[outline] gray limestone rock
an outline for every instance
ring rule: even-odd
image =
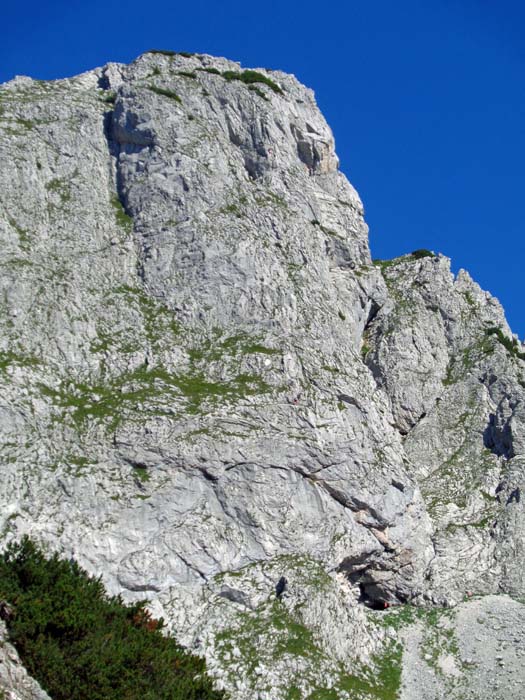
[[[239,699],[279,700],[292,685],[305,698],[319,687],[350,699],[354,682],[398,654],[388,633],[369,619],[363,605],[457,603],[466,592],[523,594],[523,454],[525,449],[523,349],[510,333],[499,304],[462,272],[454,279],[446,257],[418,254],[372,264],[360,197],[339,170],[332,135],[310,92],[291,75],[262,69],[253,74],[227,59],[148,52],[129,65],[112,64],[70,79],[48,82],[18,78],[0,87],[0,320],[1,544],[27,533],[103,578],[109,590],[131,599],[148,598],[155,613],[166,616],[179,639],[205,655],[218,684]],[[275,585],[285,575],[289,585],[276,602]],[[264,638],[269,653],[254,652]]]
[[[5,623],[0,620],[0,696],[6,700],[50,700],[49,696],[42,689],[35,680],[31,678],[22,664],[15,648],[9,643]]]

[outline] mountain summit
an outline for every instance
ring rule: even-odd
[[[70,79],[48,82],[19,77],[0,87],[0,215],[1,255],[0,416],[2,469],[0,522],[3,546],[27,533],[102,578],[109,591],[130,600],[149,599],[152,612],[165,617],[177,639],[207,657],[209,671],[234,700],[393,698],[484,697],[511,699],[515,682],[525,681],[517,660],[522,642],[507,640],[504,670],[489,646],[500,634],[478,622],[483,616],[513,625],[525,622],[525,608],[515,600],[525,596],[525,529],[521,496],[525,471],[525,350],[511,333],[499,303],[461,271],[455,278],[447,258],[422,249],[389,261],[371,261],[361,199],[339,169],[333,137],[308,88],[279,71],[249,70],[223,58],[150,50],[129,65],[111,64]]]

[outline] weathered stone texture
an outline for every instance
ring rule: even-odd
[[[350,658],[367,661],[385,636],[367,621],[358,600],[399,602],[457,602],[466,591],[523,593],[523,395],[522,349],[512,338],[499,304],[461,272],[455,279],[444,256],[406,256],[377,266],[371,262],[361,200],[339,170],[331,131],[318,110],[312,92],[284,73],[260,70],[267,82],[244,83],[239,64],[219,58],[146,53],[128,66],[113,64],[70,79],[46,83],[19,77],[0,88],[0,228],[1,239],[0,352],[2,467],[0,524],[3,544],[27,532],[102,575],[110,590],[134,598],[149,597],[153,609],[168,616],[179,638],[206,654],[215,676],[239,698],[278,698],[293,675],[309,693],[316,677],[329,688]],[[256,674],[245,650],[225,651],[226,630],[240,630],[242,614],[259,615],[271,631],[273,587],[282,574],[294,583],[283,602],[291,619],[312,633],[312,653],[279,662],[262,659]]]

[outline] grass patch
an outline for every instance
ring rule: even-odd
[[[398,630],[415,622],[425,611],[409,605],[401,605],[382,612],[368,612],[369,617],[376,624],[382,627]]]
[[[69,186],[68,182],[64,179],[58,178],[54,178],[45,185],[46,189],[50,192],[57,194],[60,198],[63,204],[67,203],[71,199],[71,195]]]
[[[41,393],[50,399],[56,408],[54,420],[64,421],[81,431],[94,424],[103,424],[107,430],[114,430],[126,419],[136,421],[148,416],[207,413],[219,406],[245,400],[249,397],[271,393],[273,389],[259,373],[240,370],[242,358],[249,355],[280,356],[283,350],[265,345],[260,337],[243,333],[227,336],[221,328],[214,328],[208,338],[181,327],[172,311],[142,289],[124,285],[112,290],[107,300],[107,304],[123,304],[115,296],[123,296],[130,311],[133,325],[119,331],[105,326],[97,327],[97,335],[89,346],[92,353],[118,352],[124,354],[143,352],[148,346],[160,360],[168,348],[176,346],[185,352],[187,360],[182,368],[169,370],[160,362],[154,366],[146,364],[115,376],[106,377],[103,363],[101,372],[89,377],[81,377],[53,386],[40,385]],[[223,365],[218,379],[214,361]]]
[[[237,401],[246,397],[268,393],[272,388],[257,375],[240,374],[228,381],[217,382],[208,380],[202,372],[197,370],[183,374],[171,374],[162,367],[149,368],[144,365],[132,371],[124,373],[104,384],[90,384],[74,381],[57,389],[40,384],[41,395],[49,397],[58,408],[63,410],[78,430],[83,430],[91,423],[102,423],[113,432],[127,416],[136,420],[139,416],[152,415],[172,415],[174,403],[178,401],[183,413],[196,414],[215,407],[221,403]]]
[[[375,259],[372,261],[374,265],[378,267],[383,271],[393,266],[406,262],[416,261],[428,257],[434,258],[438,256],[431,251],[426,249],[418,249],[409,254],[386,260],[379,259]]]
[[[494,343],[487,334],[470,345],[463,349],[456,357],[452,357],[449,362],[446,369],[446,374],[441,383],[445,386],[453,385],[462,379],[488,355],[494,351]]]
[[[254,610],[238,611],[234,624],[216,635],[216,650],[223,661],[232,683],[240,674],[246,677],[255,697],[260,687],[260,677],[255,670],[259,666],[274,668],[279,677],[282,669],[289,669],[286,686],[275,691],[275,696],[291,700],[339,700],[342,696],[365,700],[396,700],[399,694],[401,674],[402,646],[390,641],[373,658],[369,667],[356,662],[344,666],[324,652],[315,631],[304,624],[301,602],[293,607],[271,595]],[[333,580],[320,562],[307,556],[287,555],[276,558],[266,573],[276,580],[283,573],[293,571],[298,580],[304,581],[307,591],[316,591],[323,595],[333,584]],[[252,564],[236,572],[219,575],[227,584],[231,575],[237,577],[249,576]],[[327,675],[333,678],[332,687],[325,686]],[[241,656],[231,654],[235,647],[239,650]],[[242,580],[234,585],[243,586]]]
[[[249,85],[249,90],[253,92],[266,101],[269,101],[267,97],[263,91],[259,89],[256,85]]]
[[[266,76],[256,71],[250,70],[245,70],[241,72],[237,71],[225,71],[221,74],[226,80],[231,81],[237,80],[249,85],[252,85],[256,83],[260,83],[265,85],[272,89],[276,94],[283,94],[283,92],[279,85]]]
[[[400,262],[404,261],[404,257],[399,258],[389,259],[373,259],[372,264],[377,267],[379,267],[383,271],[396,264]]]
[[[402,646],[397,643],[391,643],[382,654],[373,657],[372,668],[363,669],[359,675],[347,674],[342,674],[338,686],[352,695],[356,693],[358,698],[364,695],[375,700],[398,700],[401,684],[402,660]],[[338,698],[338,694],[333,697]]]
[[[241,333],[221,339],[222,333],[221,329],[215,329],[214,338],[204,340],[199,347],[192,348],[189,352],[192,362],[204,361],[207,363],[224,359],[228,356],[232,358],[238,358],[248,354],[281,355],[281,349],[268,347],[259,342],[258,338],[244,333]]]
[[[221,76],[228,81],[240,81],[247,85],[261,97],[268,99],[264,93],[257,87],[257,84],[264,84],[277,94],[283,94],[283,90],[279,85],[263,74],[253,70],[235,71],[224,71],[222,72],[215,68],[197,68],[196,70],[216,75]]]
[[[253,611],[238,613],[236,626],[220,631],[216,636],[216,641],[220,656],[230,653],[233,646],[237,647],[241,653],[244,667],[249,677],[254,677],[254,670],[263,655],[260,642],[264,639],[264,656],[268,663],[275,663],[285,655],[298,656],[315,660],[318,655],[322,653],[314,641],[312,632],[296,619],[278,600],[272,599],[263,604]]]
[[[201,72],[205,72],[210,74],[217,75],[221,76],[222,74],[218,69],[211,67],[208,68],[204,67],[199,67],[195,69]]]
[[[131,233],[133,230],[133,220],[131,216],[127,214],[121,201],[118,196],[119,195],[114,194],[111,198],[110,202],[114,212],[117,225],[122,228],[128,233]]]
[[[12,351],[0,351],[0,372],[5,372],[9,366],[26,367],[34,367],[40,364],[40,361],[35,357],[29,355],[19,354]]]
[[[143,288],[122,285],[113,290],[115,294],[125,296],[129,304],[135,307],[143,319],[146,336],[153,347],[157,346],[165,340],[166,336],[169,336],[171,342],[181,334],[181,328],[175,317],[174,313],[155,298],[147,294]]]
[[[157,94],[171,99],[179,103],[182,103],[182,101],[178,94],[175,91],[163,88],[153,85],[148,85],[148,89]]]
[[[16,120],[17,124],[18,124],[29,130],[33,129],[35,126],[35,122],[22,118],[17,118]]]
[[[8,216],[7,215],[7,220],[11,227],[17,232],[19,239],[20,245],[23,249],[27,249],[30,245],[30,238],[28,230],[23,228],[17,224],[15,220]]]
[[[224,207],[219,210],[219,213],[224,214],[232,214],[236,216],[237,218],[241,218],[242,214],[238,206],[237,205],[232,203]]]
[[[421,656],[437,675],[443,677],[443,671],[439,664],[439,658],[443,655],[450,655],[457,659],[459,654],[459,650],[457,641],[453,627],[448,627],[445,623],[447,618],[451,618],[455,613],[450,610],[434,609],[426,612],[425,617],[425,636],[421,649],[422,653]]]

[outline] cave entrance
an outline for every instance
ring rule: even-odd
[[[378,595],[379,596],[374,595],[369,589],[367,592],[367,588],[363,583],[359,584],[360,593],[359,602],[363,604],[367,607],[374,610],[379,610],[383,611],[387,609],[391,606],[390,602]]]

